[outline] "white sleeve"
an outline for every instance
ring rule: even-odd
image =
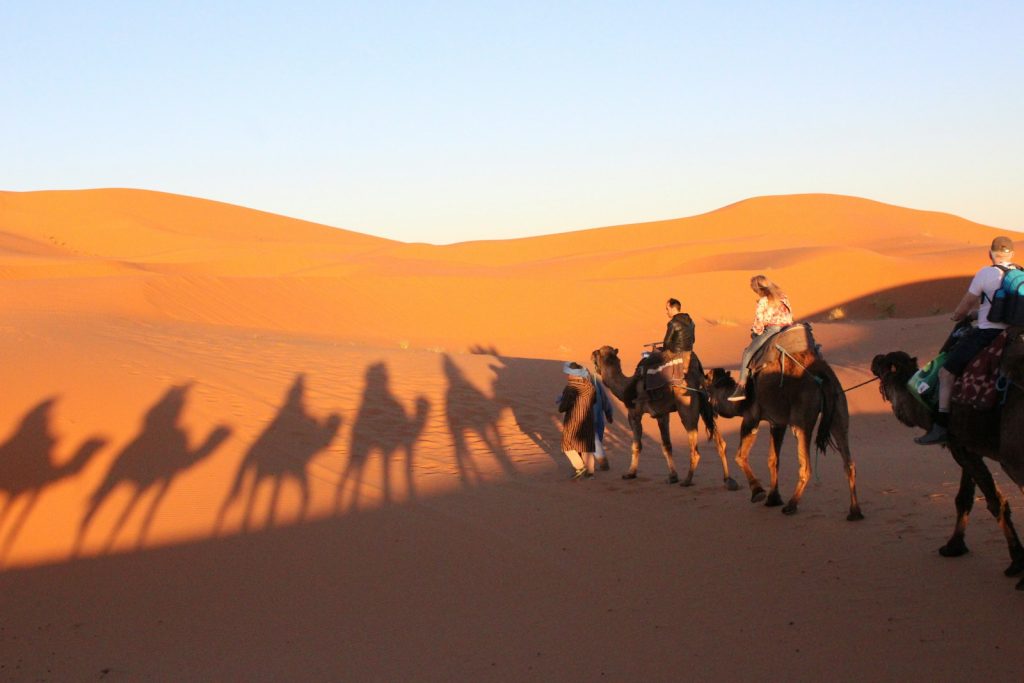
[[[984,291],[994,289],[991,287],[986,287],[993,278],[994,273],[1001,275],[1001,271],[997,268],[993,266],[989,266],[979,271],[972,280],[968,288],[969,293],[980,297]]]

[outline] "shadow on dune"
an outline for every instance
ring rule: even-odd
[[[114,491],[125,485],[132,489],[131,497],[107,535],[103,551],[109,551],[131,514],[146,494],[154,492],[143,519],[135,547],[141,547],[161,502],[174,479],[201,461],[209,457],[227,439],[231,432],[227,426],[221,425],[212,430],[198,448],[191,449],[187,432],[179,425],[191,384],[172,386],[146,413],[140,433],[118,454],[102,482],[90,496],[80,523],[75,545],[75,555],[80,550],[95,516]]]
[[[407,496],[415,499],[415,492],[413,471],[415,460],[414,446],[424,428],[432,405],[423,395],[416,398],[414,412],[410,415],[391,391],[389,371],[385,363],[379,362],[370,365],[366,370],[364,387],[359,410],[353,424],[348,461],[338,480],[335,496],[335,509],[341,509],[346,488],[350,488],[347,510],[354,510],[358,507],[366,469],[373,454],[379,454],[382,477],[381,492],[384,502],[391,502],[396,492],[392,490],[391,472],[393,459],[400,451],[403,455],[402,468]]]
[[[889,318],[914,318],[931,316],[951,311],[961,299],[970,282],[970,277],[951,277],[922,281],[880,290],[871,294],[838,303],[834,306],[806,315],[804,319],[812,321],[839,319],[871,320]],[[842,311],[837,319],[837,312]]]
[[[48,398],[29,411],[23,418],[14,434],[0,446],[0,489],[6,496],[0,516],[0,530],[20,499],[24,499],[20,511],[11,523],[0,545],[0,561],[6,557],[45,488],[62,479],[76,475],[83,470],[94,454],[107,443],[104,439],[93,437],[82,443],[72,457],[59,465],[54,464],[58,443],[57,437],[53,435],[52,411],[57,398]]]
[[[220,530],[228,509],[241,498],[245,497],[245,510],[242,522],[242,530],[249,531],[252,525],[255,502],[262,483],[270,481],[272,490],[264,528],[275,526],[280,491],[287,480],[293,482],[300,488],[301,502],[298,517],[300,521],[304,519],[310,500],[308,467],[313,458],[328,447],[336,436],[342,423],[341,415],[333,412],[322,421],[309,414],[305,404],[305,374],[299,373],[288,390],[283,403],[274,417],[245,454],[229,492],[219,511],[215,529]]]
[[[453,440],[455,462],[459,476],[464,484],[479,482],[481,478],[480,469],[472,452],[470,437],[474,432],[500,466],[506,475],[512,475],[516,472],[502,439],[498,426],[503,408],[499,401],[489,398],[473,385],[469,381],[448,354],[444,354],[442,363],[447,385],[445,399],[447,425]]]
[[[490,366],[497,376],[493,384],[494,403],[510,410],[518,428],[540,451],[548,455],[555,464],[564,465],[567,461],[561,450],[561,415],[558,411],[557,402],[567,380],[560,361],[502,356],[494,345],[478,345],[469,348],[470,353],[493,356],[499,362]],[[604,446],[611,462],[628,462],[631,448],[631,435],[622,405],[609,393],[614,413],[614,422],[605,426]],[[661,448],[654,439],[644,436],[644,449]]]

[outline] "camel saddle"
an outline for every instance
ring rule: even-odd
[[[1005,382],[1001,383],[1000,361],[1008,338],[1007,332],[1004,330],[984,349],[975,356],[954,383],[951,400],[955,403],[968,406],[978,411],[987,411],[998,407],[1000,398],[1007,388]]]
[[[643,388],[653,399],[662,393],[667,386],[684,386],[692,357],[692,352],[688,351],[677,353],[666,351],[655,351],[644,363],[641,379]]]
[[[778,363],[783,350],[789,354],[794,354],[812,351],[816,357],[820,356],[820,346],[814,341],[811,323],[796,323],[785,327],[775,334],[768,338],[752,358],[748,366],[752,376],[768,365]]]

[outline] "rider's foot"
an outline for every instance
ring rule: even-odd
[[[727,400],[733,402],[737,402],[742,401],[746,398],[746,394],[745,385],[741,384],[738,384],[735,389],[733,393],[729,396]]]
[[[943,444],[947,442],[948,438],[948,433],[947,428],[935,422],[927,433],[914,439],[915,443],[922,445],[928,445]]]

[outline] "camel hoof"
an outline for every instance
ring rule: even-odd
[[[739,485],[732,477],[728,477],[724,480],[726,489],[730,491],[734,491],[739,490]]]
[[[1024,579],[1023,579],[1016,584],[1016,590],[1019,590],[1024,591]]]
[[[752,492],[751,499],[751,503],[757,503],[765,500],[767,494],[764,490],[759,488]]]
[[[674,484],[679,482],[679,479],[677,474],[675,473],[671,473],[666,480],[666,483],[670,484]]]
[[[797,505],[793,503],[789,503],[782,508],[782,513],[785,515],[792,515],[797,513],[798,509]]]
[[[851,510],[847,517],[847,521],[860,521],[865,518],[859,509],[857,510]]]
[[[780,495],[777,491],[773,491],[767,498],[764,503],[766,507],[775,507],[783,505],[783,501]]]
[[[1019,575],[1024,569],[1024,558],[1015,558],[1011,563],[1004,571],[1004,576],[1010,577]]]
[[[939,554],[945,557],[958,557],[967,554],[969,550],[963,540],[950,540],[947,544],[939,548]]]
[[[637,476],[636,472],[628,472],[622,475],[622,479],[627,480],[635,479],[638,477]]]
[[[680,486],[685,487],[691,487],[693,486],[693,482],[691,479],[687,479],[681,482],[680,481]]]

